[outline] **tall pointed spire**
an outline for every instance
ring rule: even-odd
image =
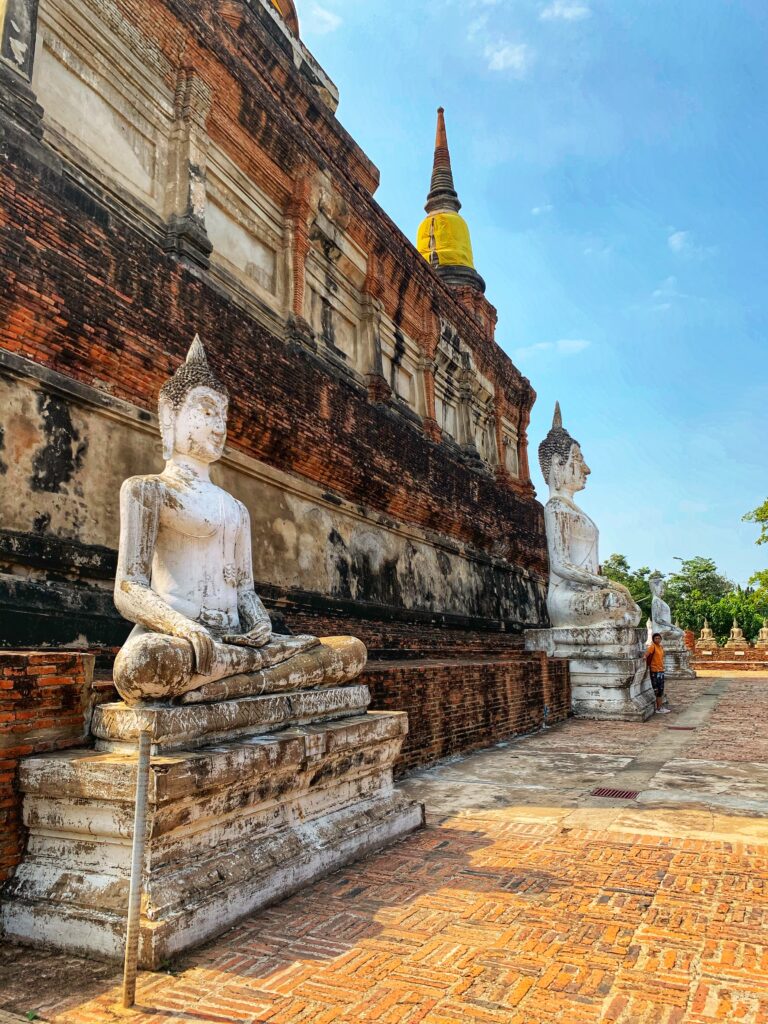
[[[457,212],[462,208],[455,187],[453,177],[444,116],[444,107],[439,107],[437,113],[437,122],[433,169],[430,190],[425,208],[427,213],[450,210]]]
[[[485,292],[485,283],[474,268],[473,256],[469,228],[459,213],[461,206],[454,183],[443,108],[437,110],[437,123],[433,167],[430,187],[425,208],[428,217],[420,224],[416,246],[447,285],[458,288],[471,287],[481,293]]]

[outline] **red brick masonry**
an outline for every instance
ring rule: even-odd
[[[750,646],[742,650],[717,647],[710,653],[710,648],[702,648],[697,645],[694,651],[693,660],[693,667],[698,670],[705,670],[709,669],[725,671],[742,670],[747,671],[764,672],[768,671],[768,650]]]
[[[20,860],[24,842],[24,832],[21,819],[21,801],[15,786],[18,761],[29,754],[72,747],[82,743],[87,735],[93,698],[92,683],[94,656],[82,653],[45,652],[0,652],[0,884],[8,878]]]
[[[396,774],[454,755],[487,746],[512,736],[534,731],[542,726],[546,707],[548,724],[564,720],[570,713],[570,682],[566,662],[547,661],[544,654],[518,652],[503,660],[476,659],[457,661],[429,660],[413,662],[370,662],[362,679],[371,688],[373,709],[408,711],[409,732],[395,768]]]

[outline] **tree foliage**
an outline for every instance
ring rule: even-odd
[[[760,534],[756,541],[757,544],[761,544],[768,543],[768,498],[766,501],[755,509],[749,512],[743,516],[743,521],[754,522],[760,526]]]
[[[751,641],[755,639],[768,613],[768,570],[755,573],[747,588],[737,586],[720,572],[712,559],[697,556],[682,561],[680,570],[666,577],[666,600],[670,606],[673,619],[683,628],[692,630],[698,634],[706,618],[718,640],[722,644],[728,638],[734,619],[742,629],[746,638]],[[624,555],[613,554],[601,568],[605,576],[626,585],[646,616],[650,614],[651,598],[648,580],[652,574],[646,566],[633,571]]]

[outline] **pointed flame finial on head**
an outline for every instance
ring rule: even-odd
[[[160,391],[160,401],[168,402],[175,409],[179,409],[190,391],[196,387],[207,387],[228,399],[229,395],[226,387],[215,375],[210,368],[203,344],[198,334],[196,334],[187,354],[185,361],[164,384]]]
[[[188,351],[185,361],[186,364],[200,364],[208,366],[207,356],[202,342],[198,333],[196,333],[192,343]]]
[[[538,451],[540,465],[545,481],[549,482],[549,477],[553,459],[555,455],[566,460],[570,454],[572,447],[579,443],[563,428],[561,410],[559,402],[556,402],[552,426],[547,436],[541,443]]]

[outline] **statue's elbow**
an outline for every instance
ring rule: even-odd
[[[124,618],[133,621],[133,602],[131,592],[132,586],[130,582],[124,578],[118,577],[115,582],[114,595],[114,603],[117,609]]]

